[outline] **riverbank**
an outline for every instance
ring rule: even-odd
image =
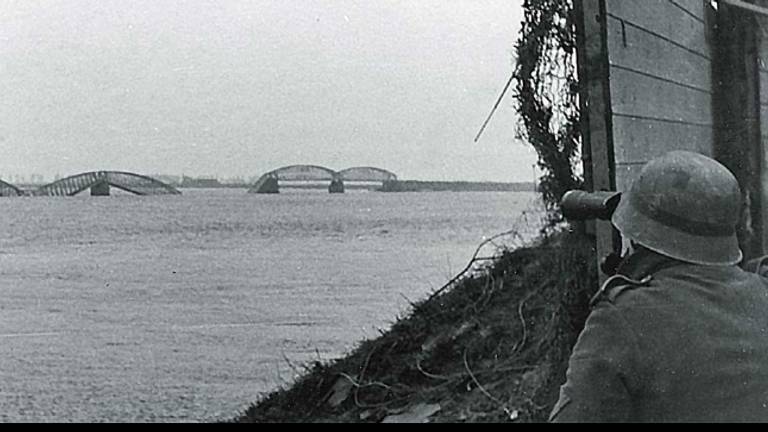
[[[364,341],[348,356],[326,364],[318,362],[306,366],[306,371],[293,385],[267,394],[234,420],[240,422],[499,422],[510,421],[533,422],[545,421],[557,398],[559,387],[564,380],[568,357],[588,312],[588,301],[596,286],[594,251],[588,239],[574,233],[559,233],[530,246],[506,252],[496,261],[482,270],[459,281],[438,295],[413,305],[411,313],[398,321],[378,338]]]
[[[380,190],[384,192],[437,192],[441,191],[462,192],[535,192],[536,188],[534,183],[529,182],[513,183],[489,182],[449,181],[428,181],[406,180],[386,181]]]
[[[364,183],[346,182],[345,188],[350,190],[357,189],[387,192],[535,192],[536,188],[535,184],[531,182],[504,183],[498,182],[447,181],[397,180],[380,183]],[[219,183],[215,181],[204,181],[189,181],[185,183],[171,183],[175,187],[190,189],[249,189],[254,185],[242,183]],[[292,189],[320,189],[327,190],[328,186],[327,182],[309,182],[305,183],[293,182],[288,186]]]

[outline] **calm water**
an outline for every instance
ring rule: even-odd
[[[232,417],[265,392],[287,383],[295,376],[291,364],[333,359],[351,350],[359,340],[374,336],[407,310],[408,300],[422,299],[464,267],[482,238],[515,227],[532,233],[536,228],[535,195],[528,193],[351,193],[340,195],[306,192],[270,196],[245,194],[243,190],[188,190],[179,197],[30,198],[0,199],[0,421],[196,421]],[[528,208],[533,212],[522,224],[520,214]]]

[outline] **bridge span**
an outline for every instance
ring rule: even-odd
[[[89,189],[92,196],[109,196],[112,187],[137,195],[177,195],[182,193],[176,189],[160,181],[147,176],[128,172],[116,171],[96,171],[78,174],[61,179],[32,191],[33,196],[73,196]]]
[[[9,183],[0,180],[0,197],[10,197],[19,196],[23,195],[23,191],[19,188]]]
[[[290,165],[273,170],[262,175],[248,191],[250,193],[268,194],[273,193],[279,193],[279,181],[303,182],[330,181],[328,189],[330,193],[344,193],[344,181],[355,182],[380,182],[385,185],[388,181],[397,181],[397,175],[385,169],[364,166],[348,168],[340,171],[336,171],[326,167],[315,165]]]

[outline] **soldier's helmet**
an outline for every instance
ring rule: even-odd
[[[728,169],[713,159],[697,153],[682,151],[673,151],[650,161],[645,165],[627,193],[625,193],[611,219],[615,227],[624,235],[651,250],[679,260],[702,265],[732,265],[743,260],[736,233],[741,207],[741,194],[737,180]]]

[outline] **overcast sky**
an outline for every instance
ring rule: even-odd
[[[521,21],[520,0],[0,0],[0,174],[7,178],[14,174],[68,175],[88,170],[113,169],[155,174],[253,177],[288,164],[314,164],[336,169],[366,165],[388,168],[404,179],[531,181],[535,152],[515,140],[516,121],[509,93],[478,144],[472,142],[512,70],[514,45]]]

